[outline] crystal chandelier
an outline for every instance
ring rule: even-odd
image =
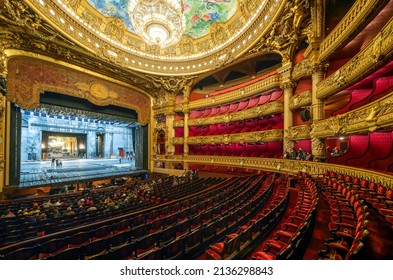
[[[185,18],[183,14],[183,1],[179,0],[130,0],[128,8],[128,12],[134,28],[135,32],[139,35],[150,45],[158,45],[163,48],[175,44],[179,41],[185,30]]]

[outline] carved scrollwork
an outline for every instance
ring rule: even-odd
[[[282,141],[283,137],[283,129],[276,129],[274,130],[252,132],[237,134],[230,134],[209,136],[195,137],[188,137],[186,141],[187,144],[200,144],[204,145],[211,144],[223,144],[238,143],[242,144],[247,143],[263,142]]]
[[[284,63],[290,61],[296,45],[299,41],[299,37],[302,36],[302,30],[307,29],[310,24],[310,0],[296,0],[294,1],[287,2],[283,15],[280,20],[273,24],[269,34],[265,35],[257,45],[257,46],[249,51],[251,53],[264,51],[269,52],[273,51],[281,54]]]
[[[294,110],[301,108],[303,108],[312,104],[312,94],[311,90],[308,90],[295,95],[293,95],[290,99],[289,109]]]
[[[318,84],[317,89],[317,97],[320,99],[324,99],[356,82],[373,71],[377,67],[393,53],[393,36],[390,35],[393,33],[393,19],[391,19],[369,44],[343,66],[331,75]]]
[[[310,134],[312,129],[311,124],[308,124],[304,125],[290,127],[287,131],[287,138],[290,140],[296,140],[309,139],[311,138]]]

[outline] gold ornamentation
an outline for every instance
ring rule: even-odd
[[[349,61],[334,73],[321,82],[317,86],[317,99],[324,99],[332,95],[356,82],[365,76],[369,75],[373,70],[383,63],[386,59],[390,57],[393,52],[393,36],[391,35],[393,32],[393,18],[388,22],[385,26],[370,43]],[[376,57],[378,57],[378,61],[376,62]]]
[[[357,28],[365,18],[367,18],[374,13],[381,3],[379,0],[357,0],[352,6],[350,10],[346,13],[344,17],[339,23],[320,44],[320,60],[326,60],[331,54],[342,46],[346,42],[351,38],[353,33],[357,32]]]
[[[287,2],[282,16],[279,21],[275,22],[271,28],[269,34],[264,36],[258,44],[258,45],[249,51],[250,53],[259,52],[278,52],[282,57],[284,63],[291,61],[296,45],[299,41],[299,39],[302,35],[302,30],[307,28],[310,23],[309,20],[310,12],[309,14],[310,5],[309,0],[297,0],[293,1]]]
[[[184,127],[184,120],[175,120],[174,123],[174,127]]]
[[[312,137],[310,136],[311,130],[311,124],[304,124],[306,125],[294,126],[290,127],[287,131],[287,134],[288,140],[296,140],[309,139]]]
[[[322,138],[331,136],[348,135],[359,133],[365,133],[381,129],[389,128],[393,126],[393,92],[384,97],[367,105],[344,114],[318,121],[313,122],[312,136]]]
[[[42,19],[36,14],[32,13],[28,6],[24,3],[20,1],[12,0],[3,0],[3,7],[6,9],[2,11],[0,15],[0,19],[6,21],[8,24],[21,26],[26,27],[31,30],[36,30],[40,28],[42,23]]]
[[[291,110],[295,110],[309,106],[312,104],[312,94],[311,90],[307,90],[292,96],[290,99],[290,102],[289,107]]]
[[[238,89],[225,94],[193,101],[189,103],[189,109],[194,109],[211,107],[214,102],[214,106],[228,103],[239,100],[239,96],[242,96],[242,98],[246,98],[270,89],[274,89],[275,88],[280,87],[280,75],[274,75],[264,79],[256,82],[241,89]]]
[[[365,179],[371,182],[377,182],[392,189],[393,183],[393,175],[354,167],[340,165],[330,164],[322,162],[306,161],[284,159],[270,158],[242,157],[240,161],[238,157],[201,155],[191,155],[183,157],[183,163],[213,164],[219,166],[227,166],[240,167],[266,171],[277,172],[278,166],[281,173],[290,174],[296,174],[300,171],[305,172],[312,176],[322,176],[326,170],[327,170],[362,179]],[[176,160],[173,159],[166,159],[163,155],[154,160],[157,161],[172,163]]]
[[[244,19],[239,8],[226,23],[217,22],[212,24],[208,34],[199,38],[190,38],[190,43],[185,46],[178,42],[169,52],[167,48],[151,48],[145,44],[140,37],[127,30],[124,24],[121,28],[124,32],[123,36],[119,35],[122,31],[118,29],[119,25],[112,25],[114,19],[98,12],[86,1],[63,1],[61,6],[53,1],[46,1],[44,6],[41,0],[27,0],[28,4],[35,13],[44,15],[49,24],[57,29],[63,29],[63,34],[82,45],[84,49],[88,49],[94,52],[102,48],[105,43],[110,43],[121,58],[130,58],[127,62],[121,59],[113,61],[118,66],[140,71],[166,75],[179,75],[192,74],[210,71],[213,65],[203,63],[213,60],[220,48],[214,48],[220,44],[234,50],[233,55],[237,57],[245,52],[264,32],[275,18],[271,11],[281,10],[283,2],[272,0],[259,0],[245,1],[248,10],[253,7],[251,14]],[[254,33],[254,27],[260,25],[259,32]],[[95,53],[104,59],[102,50]],[[61,28],[64,26],[73,26],[75,29]],[[194,63],[194,67],[189,67],[190,61]],[[247,38],[247,44],[243,44],[243,39]],[[151,68],[152,63],[157,67]],[[61,23],[58,14],[62,17]],[[242,47],[237,48],[238,44]],[[205,51],[200,52],[201,48]],[[14,0],[13,2],[21,2]],[[170,67],[176,65],[178,67]]]
[[[326,156],[326,145],[324,140],[319,138],[313,137],[311,138],[312,148],[312,153],[314,157],[323,158],[327,157]]]
[[[254,132],[250,132],[238,134],[231,134],[208,136],[203,136],[187,137],[186,142],[188,145],[195,144],[201,144],[205,145],[212,144],[223,144],[238,143],[242,144],[246,143],[265,142],[282,141],[283,137],[283,129],[273,129],[275,130],[270,130]],[[179,137],[178,137],[180,139],[184,139]]]

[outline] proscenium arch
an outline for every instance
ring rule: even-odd
[[[7,77],[7,100],[16,104],[24,109],[31,109],[39,106],[40,102],[40,95],[47,91],[55,92],[74,97],[85,99],[94,104],[100,106],[112,105],[134,110],[138,113],[138,122],[142,125],[146,125],[150,122],[151,108],[151,98],[145,94],[137,91],[129,85],[106,76],[72,65],[65,63],[58,64],[50,59],[46,60],[23,56],[17,56],[8,58],[7,65],[8,74]]]

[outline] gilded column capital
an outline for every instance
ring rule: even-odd
[[[316,63],[313,65],[312,66],[312,74],[316,74],[319,73],[324,74],[329,66],[329,63],[327,62],[319,62],[321,63]]]
[[[291,79],[289,80],[284,81],[281,83],[281,87],[284,91],[284,95],[286,90],[292,90],[296,87],[297,83]]]
[[[320,138],[312,137],[311,141],[312,143],[312,153],[314,157],[319,158],[326,158],[326,147],[325,140]]]

